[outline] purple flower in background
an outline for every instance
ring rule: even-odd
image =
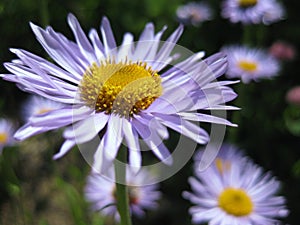
[[[283,7],[275,0],[224,0],[222,7],[222,17],[229,19],[233,23],[240,22],[244,24],[254,24],[263,23],[267,25],[280,20],[283,19],[284,11]]]
[[[274,195],[278,192],[281,183],[275,179],[270,173],[264,173],[262,169],[256,165],[248,158],[244,156],[233,146],[228,145],[222,147],[217,157],[212,165],[204,172],[197,171],[197,162],[195,166],[195,177],[190,177],[189,182],[193,192],[184,192],[183,196],[195,205],[190,208],[190,212],[194,223],[203,223],[208,222],[209,225],[220,225],[224,224],[237,225],[243,224],[244,225],[273,225],[278,223],[277,218],[284,217],[288,214],[288,210],[286,209],[284,197]]]
[[[15,131],[15,130],[14,126],[12,122],[6,119],[2,118],[0,120],[0,153],[2,153],[2,151],[5,146],[9,146],[13,145],[15,141],[14,140],[13,135]]]
[[[142,169],[137,173],[134,171],[127,168],[126,175],[126,183],[128,188],[129,202],[130,210],[132,215],[139,217],[143,217],[145,214],[145,210],[152,210],[157,209],[158,205],[157,201],[161,198],[161,193],[159,190],[158,192],[159,184],[143,185],[145,183],[153,183],[154,179],[153,175],[146,170]],[[93,171],[88,177],[87,182],[84,193],[87,201],[91,203],[92,210],[98,211],[103,215],[108,216],[112,216],[115,220],[119,221],[119,215],[117,211],[116,202],[116,185],[113,180],[109,180],[97,173]],[[111,178],[114,178],[114,170],[110,168],[109,173]]]
[[[172,164],[172,157],[163,142],[168,136],[168,127],[194,140],[200,144],[208,143],[209,137],[206,131],[193,123],[193,121],[233,125],[225,119],[196,112],[198,110],[231,109],[223,104],[235,98],[236,94],[227,85],[234,82],[218,81],[214,80],[225,73],[227,66],[226,56],[220,53],[202,60],[203,52],[197,53],[168,68],[166,68],[178,55],[170,55],[183,31],[182,25],[175,30],[165,42],[159,47],[161,37],[167,27],[155,34],[153,23],[148,23],[136,43],[131,33],[125,33],[121,47],[118,48],[108,19],[104,16],[100,29],[102,41],[95,29],[91,29],[87,38],[74,14],[69,14],[68,23],[74,35],[76,42],[70,40],[50,27],[43,29],[31,23],[31,27],[37,39],[55,63],[50,62],[34,54],[22,49],[10,49],[20,58],[4,64],[11,74],[2,74],[3,79],[16,83],[18,87],[25,91],[39,95],[53,101],[66,104],[61,108],[44,113],[32,116],[27,123],[16,132],[15,137],[19,140],[23,140],[37,134],[67,126],[63,134],[65,141],[54,159],[61,157],[77,144],[85,143],[91,140],[101,132],[101,139],[98,144],[94,157],[94,169],[104,171],[111,165],[124,138],[129,151],[129,164],[137,170],[141,167],[142,160],[139,141],[140,137],[160,160],[167,164]]]
[[[228,62],[228,69],[226,73],[228,78],[241,78],[244,83],[248,83],[252,80],[257,81],[263,78],[270,78],[277,75],[279,71],[280,66],[277,60],[265,51],[263,50],[241,46],[227,46],[222,49],[223,53],[227,54]]]
[[[39,96],[33,95],[24,103],[23,108],[23,112],[25,121],[29,120],[31,118],[29,117],[45,114],[53,110],[56,110],[63,107],[65,105],[64,104],[54,101],[44,98]]]
[[[191,24],[194,26],[199,26],[202,22],[207,21],[212,19],[212,11],[208,4],[201,2],[190,2],[186,4],[178,7],[176,13],[177,17],[179,21],[185,24]]]

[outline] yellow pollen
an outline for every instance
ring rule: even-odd
[[[220,195],[218,201],[220,209],[221,208],[227,213],[238,217],[245,216],[249,215],[253,210],[253,203],[251,199],[247,193],[244,190],[240,189],[230,188],[226,188]]]
[[[108,114],[114,113],[127,118],[139,113],[139,112],[148,108],[152,104],[154,100],[162,94],[161,79],[159,75],[144,63],[139,62],[135,63],[128,61],[116,63],[112,60],[108,60],[104,62],[101,62],[100,66],[94,63],[84,74],[79,87],[80,95],[81,100],[88,106],[95,109],[96,112],[104,112]]]
[[[215,162],[216,166],[216,167],[221,174],[225,171],[230,170],[231,166],[231,163],[229,161],[225,161],[220,158],[216,158]]]
[[[258,63],[249,61],[243,60],[242,60],[238,62],[238,66],[243,70],[249,72],[255,72],[257,69],[257,64]]]
[[[4,144],[8,141],[8,137],[7,133],[3,133],[5,132],[1,133],[0,134],[0,144]]]
[[[252,7],[256,5],[258,0],[239,0],[239,5],[242,7],[246,7],[244,8],[251,7]]]

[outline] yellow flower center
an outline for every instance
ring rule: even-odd
[[[227,213],[238,217],[242,216],[246,216],[250,214],[253,210],[253,204],[251,199],[247,193],[244,190],[240,189],[230,188],[226,188],[220,195],[218,201],[220,209],[221,208]]]
[[[238,62],[238,66],[243,70],[247,72],[253,72],[257,70],[257,66],[258,67],[256,62],[246,61],[247,60],[242,60]]]
[[[96,112],[104,112],[107,114],[115,113],[123,117],[131,117],[139,112],[148,108],[152,104],[154,100],[162,94],[161,77],[145,63],[138,62],[134,63],[130,61],[116,63],[112,60],[108,60],[100,64],[100,66],[95,63],[86,71],[79,86],[80,96],[81,100],[88,106],[95,109]]]
[[[246,7],[244,8],[255,6],[256,5],[258,0],[239,0],[239,5],[242,7]]]
[[[221,174],[225,171],[230,169],[231,167],[231,163],[229,161],[225,161],[220,158],[216,158],[215,162],[216,166],[216,167]]]
[[[0,144],[4,144],[7,143],[8,139],[8,137],[7,133],[3,133],[5,132],[1,133],[0,134]]]

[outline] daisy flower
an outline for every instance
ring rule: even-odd
[[[5,146],[10,146],[14,144],[14,140],[13,135],[15,131],[14,127],[11,121],[2,118],[1,120],[0,118],[0,154]]]
[[[158,206],[157,201],[161,198],[161,193],[162,192],[158,191],[159,185],[156,183],[154,183],[154,178],[146,169],[142,169],[137,173],[128,167],[127,166],[126,177],[126,183],[128,188],[129,202],[130,209],[132,214],[138,217],[142,217],[145,216],[145,210],[155,210]],[[109,216],[113,217],[115,220],[119,221],[120,218],[117,210],[116,203],[116,185],[113,181],[114,177],[114,170],[109,168],[109,173],[112,180],[104,178],[100,173],[92,172],[88,177],[87,182],[84,193],[86,200],[91,203],[92,210],[99,211],[102,215]],[[154,184],[148,185],[142,185],[145,183],[152,183]]]
[[[278,61],[264,50],[256,49],[243,46],[229,46],[223,48],[222,51],[227,54],[228,60],[228,69],[226,73],[228,78],[241,78],[244,83],[248,83],[252,80],[256,81],[262,78],[270,78],[277,75],[279,71],[280,67]]]
[[[61,157],[75,145],[85,143],[101,135],[94,157],[94,168],[100,171],[105,171],[112,163],[124,138],[129,151],[129,164],[133,167],[140,168],[142,162],[139,138],[143,140],[160,160],[167,164],[172,164],[172,156],[162,141],[168,137],[168,127],[192,139],[201,144],[207,143],[209,139],[207,132],[190,121],[210,122],[228,125],[233,125],[225,119],[199,113],[195,110],[232,109],[223,104],[237,97],[231,88],[226,86],[232,82],[226,81],[219,82],[215,80],[224,73],[227,67],[226,57],[221,53],[212,56],[202,60],[203,52],[199,52],[181,61],[170,67],[166,68],[178,55],[170,55],[183,31],[182,25],[178,27],[165,42],[161,43],[160,39],[167,27],[155,34],[153,23],[147,24],[137,42],[133,41],[133,35],[129,33],[125,34],[121,45],[118,49],[108,18],[104,17],[100,27],[101,39],[95,29],[91,29],[87,38],[74,14],[68,14],[68,23],[75,37],[75,42],[70,40],[50,27],[43,29],[31,23],[31,27],[37,39],[55,63],[50,62],[34,54],[22,49],[11,49],[19,58],[3,65],[12,73],[1,75],[3,79],[17,83],[18,87],[25,91],[36,94],[51,100],[65,104],[64,107],[31,117],[27,123],[16,132],[15,139],[23,140],[37,134],[67,126],[63,134],[65,141],[54,159]]]
[[[178,20],[183,23],[187,24],[191,24],[194,26],[198,26],[203,22],[209,20],[211,20],[212,16],[212,11],[210,7],[205,3],[190,2],[186,4],[178,7],[176,13]]]
[[[275,0],[226,0],[223,2],[222,13],[222,17],[229,19],[233,23],[240,22],[244,24],[255,24],[262,23],[269,24],[277,21],[282,19],[283,13],[283,9],[281,5]]]
[[[36,115],[40,115],[51,111],[54,110],[56,110],[63,107],[64,105],[58,102],[47,99],[39,96],[33,95],[24,103],[23,108],[23,112],[25,121],[26,121],[31,117]]]
[[[248,158],[239,153],[235,147],[231,146],[223,146],[214,162],[208,169],[203,172],[199,172],[196,163],[195,170],[195,177],[190,177],[189,182],[193,192],[184,192],[183,197],[196,204],[189,209],[194,223],[203,223],[208,222],[209,225],[219,225],[223,224],[238,225],[273,225],[278,223],[277,218],[286,216],[289,213],[285,206],[285,201],[284,197],[274,195],[278,192],[281,183],[275,179],[270,173],[264,173],[262,169],[256,165]]]

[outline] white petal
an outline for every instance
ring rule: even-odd
[[[131,53],[133,46],[133,35],[129,33],[125,33],[127,34],[124,34],[123,42],[118,51],[118,57],[117,57],[119,62],[121,61],[129,58],[130,59],[132,58]]]
[[[155,128],[150,125],[151,122],[146,120],[145,119],[136,117],[137,118],[133,120],[133,125],[134,127],[141,136],[145,142],[159,159],[162,160],[165,164],[170,165],[174,162],[172,158],[169,151],[163,143],[161,138],[159,136]]]
[[[68,17],[68,21],[69,25],[71,28],[76,39],[78,46],[79,47],[81,52],[86,58],[90,63],[96,62],[97,61],[96,57],[94,53],[94,50],[92,46],[88,40],[79,23],[75,16],[73,14],[69,14]]]
[[[238,126],[235,124],[233,124],[229,121],[223,118],[220,118],[212,115],[208,115],[200,113],[179,113],[177,114],[181,116],[185,119],[188,120],[204,122],[220,124],[236,127]]]
[[[140,170],[142,162],[142,160],[139,143],[137,131],[133,130],[131,124],[126,120],[124,120],[123,125],[123,130],[124,136],[128,146],[129,152],[129,163],[134,172],[138,172]]]
[[[75,139],[77,143],[83,143],[89,141],[97,135],[103,128],[106,124],[108,120],[108,116],[104,114],[98,115],[100,114],[95,114],[86,119],[75,124],[70,128],[65,130],[64,133],[64,138],[69,139]]]
[[[116,42],[110,25],[109,20],[105,17],[103,17],[101,26],[100,30],[101,30],[102,37],[105,51],[107,56],[111,56],[112,57],[116,55]]]
[[[73,140],[66,140],[61,147],[58,153],[56,153],[53,157],[54,160],[56,160],[60,158],[66,154],[71,148],[75,146],[76,142]]]

